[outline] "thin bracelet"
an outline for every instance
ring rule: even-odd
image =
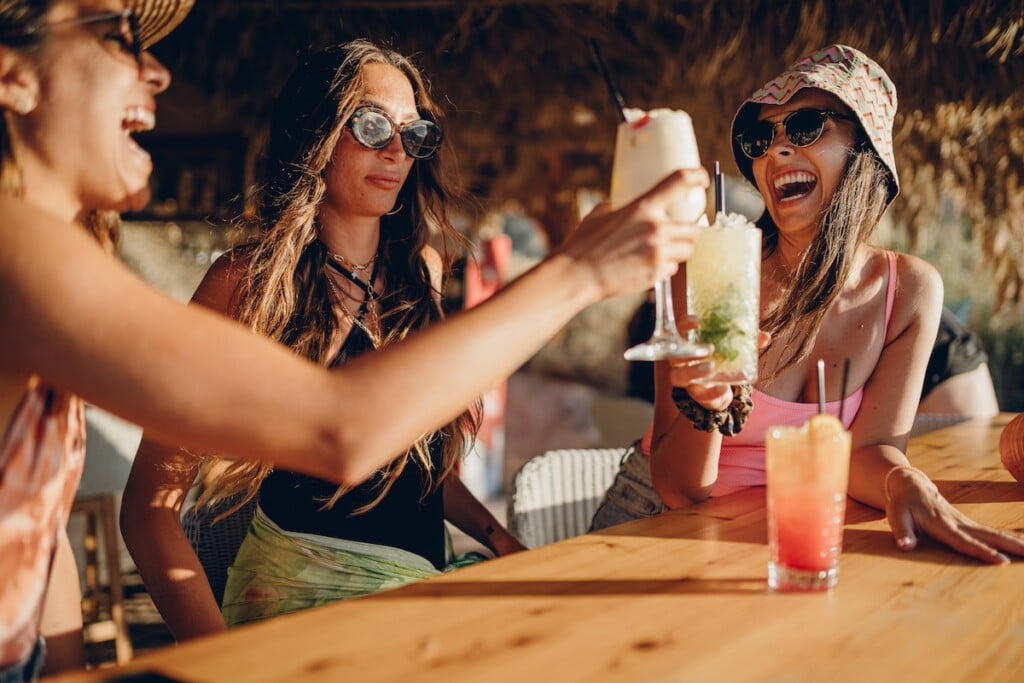
[[[898,465],[891,468],[886,475],[883,482],[883,490],[886,502],[886,503],[890,502],[891,498],[889,490],[890,479],[894,473],[904,470],[916,473],[928,478],[926,474],[917,468],[909,465]]]

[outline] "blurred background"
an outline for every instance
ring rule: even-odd
[[[171,88],[160,98],[157,129],[141,141],[154,156],[153,202],[125,226],[120,256],[149,281],[185,301],[210,262],[240,237],[232,228],[232,218],[248,210],[261,173],[260,162],[270,104],[289,73],[307,52],[355,37],[368,37],[415,57],[447,112],[445,130],[474,203],[465,207],[459,222],[475,246],[447,294],[453,310],[480,299],[545,255],[607,191],[617,118],[586,42],[597,39],[629,106],[685,108],[693,117],[704,165],[721,160],[730,209],[758,216],[760,201],[738,176],[727,137],[734,109],[748,94],[795,59],[835,41],[863,49],[887,70],[900,91],[895,148],[903,188],[874,242],[925,257],[944,274],[947,303],[983,341],[1002,410],[1024,411],[1024,325],[1021,321],[1024,272],[1024,1],[704,0],[691,1],[591,0],[201,0],[181,27],[153,50],[175,75]],[[487,402],[495,421],[484,447],[507,452],[499,479],[504,481],[523,459],[549,448],[624,445],[641,434],[649,414],[629,396],[629,369],[622,357],[629,321],[644,296],[611,301],[583,312]],[[476,290],[467,297],[467,278],[474,279]]]

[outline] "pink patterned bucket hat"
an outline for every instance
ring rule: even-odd
[[[739,108],[734,118],[731,131],[734,158],[740,171],[751,183],[755,183],[752,171],[752,162],[741,151],[735,136],[755,119],[762,104],[783,105],[800,91],[807,88],[815,88],[829,93],[840,99],[855,115],[873,150],[883,163],[889,175],[889,204],[898,195],[899,187],[892,138],[894,119],[897,108],[897,95],[894,83],[879,65],[859,50],[845,45],[830,45],[790,65],[785,71],[752,94]]]

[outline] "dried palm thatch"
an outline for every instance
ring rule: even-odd
[[[721,158],[725,171],[734,173],[727,136],[732,113],[744,97],[795,59],[823,45],[838,42],[856,46],[879,60],[898,86],[897,157],[904,190],[891,211],[911,237],[934,228],[939,212],[966,211],[985,258],[992,261],[1001,304],[1024,302],[1024,14],[1024,0],[952,2],[948,0],[719,0],[577,0],[334,0],[221,0],[200,3],[180,30],[157,48],[179,77],[203,90],[209,101],[232,112],[239,129],[255,137],[262,130],[270,101],[301,53],[359,35],[387,43],[417,59],[431,77],[433,93],[450,108],[448,126],[467,185],[486,205],[515,200],[547,226],[555,240],[573,220],[576,187],[607,188],[616,117],[585,42],[597,38],[629,105],[683,107],[693,115],[705,162]]]

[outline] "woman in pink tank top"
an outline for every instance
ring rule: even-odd
[[[954,509],[925,475],[909,465],[905,452],[942,306],[942,281],[936,270],[922,260],[873,248],[866,242],[899,188],[892,143],[892,127],[897,104],[895,87],[878,64],[854,48],[833,44],[794,64],[743,102],[732,123],[733,153],[741,173],[757,187],[764,201],[761,283],[761,327],[772,336],[759,361],[759,377],[750,392],[754,406],[742,431],[734,435],[702,430],[681,413],[672,397],[673,387],[686,389],[681,398],[690,413],[727,411],[734,400],[734,388],[701,386],[709,364],[698,361],[658,362],[655,372],[655,417],[649,432],[624,462],[619,476],[593,520],[595,528],[765,483],[765,432],[769,425],[800,425],[817,411],[816,360],[826,361],[826,411],[836,415],[843,400],[843,420],[853,437],[849,492],[853,499],[886,511],[899,548],[913,550],[919,533],[926,533],[959,552],[992,563],[1008,562],[1006,554],[1024,555],[1024,537],[983,527]],[[850,359],[849,396],[840,397],[844,362]],[[674,279],[675,302],[686,301],[684,278]]]

